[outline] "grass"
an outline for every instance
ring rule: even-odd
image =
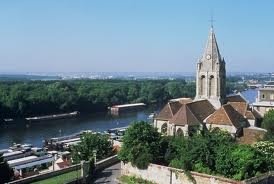
[[[156,184],[152,182],[141,178],[140,177],[138,178],[133,176],[129,176],[123,175],[119,177],[118,180],[123,183],[126,184]]]
[[[79,175],[81,175],[80,170],[76,170],[78,171],[74,171],[59,175],[54,177],[39,181],[32,183],[33,184],[62,184],[73,180],[77,178],[78,176],[78,178],[82,177]]]

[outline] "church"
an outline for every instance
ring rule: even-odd
[[[186,98],[173,99],[168,102],[154,119],[154,125],[162,134],[171,136],[180,135],[188,136],[204,128],[211,130],[225,130],[231,133],[232,137],[242,137],[244,129],[252,127],[256,128],[257,120],[261,118],[256,112],[249,109],[247,101],[240,95],[226,96],[226,65],[225,60],[221,55],[218,46],[213,27],[211,26],[205,49],[197,64],[196,73],[196,95],[194,99]]]

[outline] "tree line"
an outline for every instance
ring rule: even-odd
[[[115,104],[134,103],[143,102],[147,104],[160,103],[165,103],[168,99],[182,97],[180,96],[194,97],[195,93],[195,83],[188,83],[184,80],[112,80],[60,80],[58,81],[27,81],[0,82],[0,108],[1,118],[20,117],[66,112],[74,111],[87,112],[95,112],[106,111],[107,107]]]
[[[108,106],[116,104],[135,103],[142,102],[148,104],[159,104],[166,103],[169,99],[183,97],[188,97],[193,98],[195,95],[195,82],[187,82],[183,79],[171,80],[164,80],[68,80],[46,81],[4,81],[0,82],[0,118],[12,118],[21,117],[42,115],[66,112],[74,111],[87,112],[97,112],[106,111]],[[235,81],[233,81],[228,79],[227,88],[227,92],[230,93],[231,89],[237,89],[244,88]]]

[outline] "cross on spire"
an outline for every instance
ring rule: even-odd
[[[215,22],[214,18],[213,17],[213,11],[211,11],[210,20],[209,19],[211,29],[213,29],[213,22]]]
[[[209,20],[211,24],[211,28],[213,29],[213,22],[215,22],[215,20],[213,18],[213,14],[211,14],[211,19]]]

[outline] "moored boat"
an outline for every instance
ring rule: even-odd
[[[58,114],[50,115],[40,116],[34,117],[32,117],[24,118],[28,121],[32,121],[30,122],[37,121],[52,120],[61,119],[70,118],[78,116],[81,113],[77,111],[73,111],[75,112],[67,113]]]

